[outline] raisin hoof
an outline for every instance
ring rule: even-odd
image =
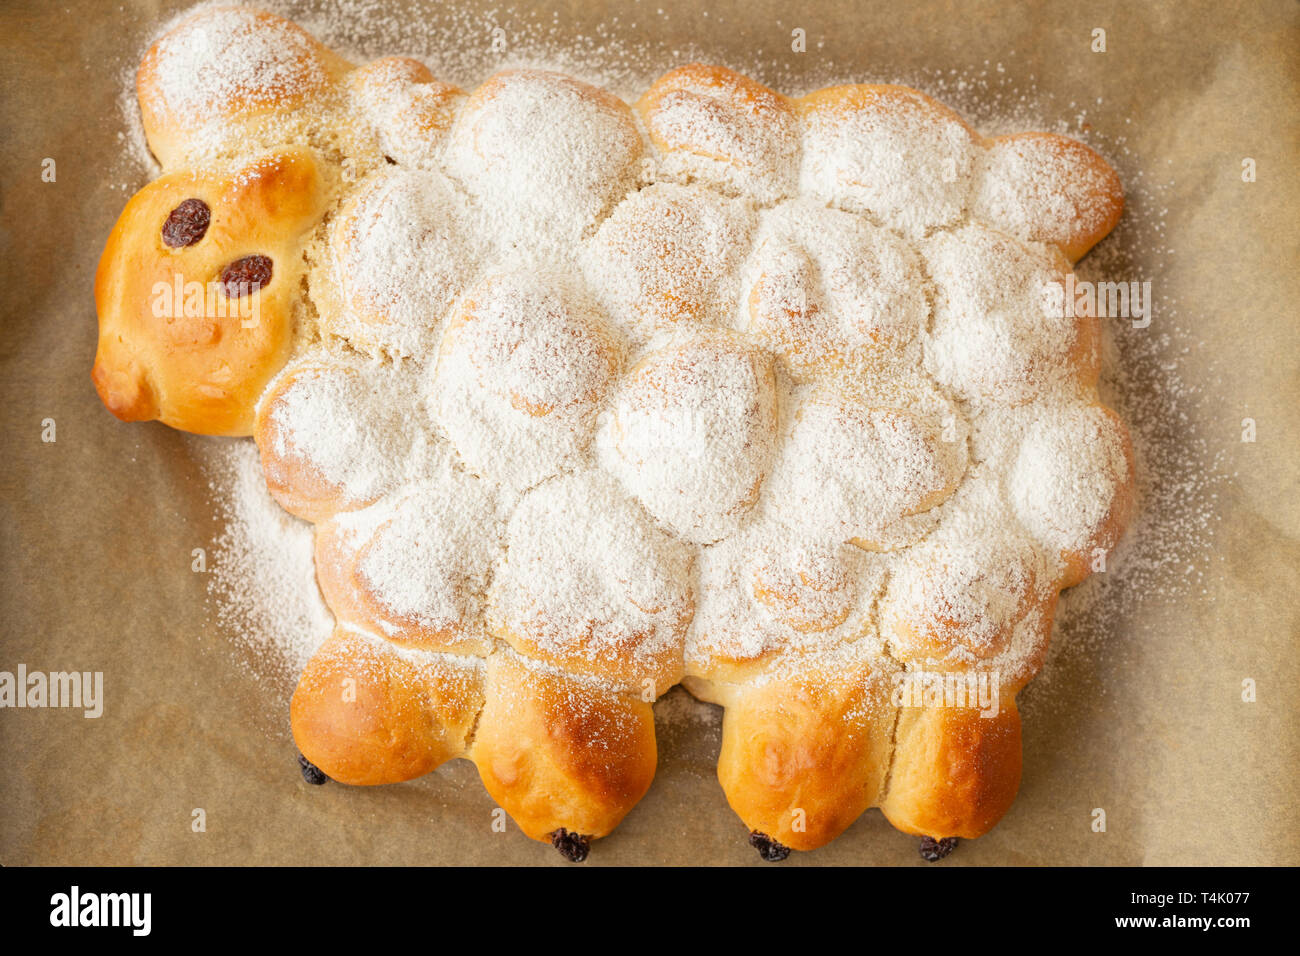
[[[761,858],[767,862],[779,862],[784,860],[790,855],[791,849],[761,832],[754,831],[749,834],[749,842],[758,852]]]
[[[923,836],[920,840],[919,852],[922,858],[931,863],[944,859],[954,850],[960,839],[956,837],[948,837],[937,840],[928,836]]]
[[[320,786],[324,784],[330,779],[326,774],[313,764],[304,756],[299,755],[299,763],[303,778],[308,784]]]
[[[570,832],[563,828],[559,828],[550,834],[552,846],[568,861],[578,863],[585,861],[590,849],[590,837]]]

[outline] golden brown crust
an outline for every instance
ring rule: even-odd
[[[829,645],[812,642],[804,647],[767,647],[758,652],[714,646],[707,647],[707,651],[689,655],[686,660],[684,683],[695,695],[714,703],[713,697],[695,692],[713,684],[718,688],[762,682],[777,673],[804,672],[814,675]],[[841,647],[860,637],[856,634],[832,645]]]
[[[686,659],[684,682],[694,694],[698,688],[715,684],[720,687],[736,684],[742,684],[760,679],[776,665],[788,657],[797,657],[799,652],[770,649],[754,654],[733,652],[711,648],[708,654],[691,656]],[[695,695],[710,702],[717,702],[703,691]]]
[[[717,774],[730,804],[748,827],[794,849],[809,850],[826,844],[846,829],[860,814],[875,803],[889,764],[890,738],[895,712],[890,703],[889,672],[878,662],[861,661],[832,673],[807,670],[802,677],[773,678],[756,686],[720,685],[705,693],[726,706]]]
[[[254,406],[265,385],[287,360],[294,333],[294,309],[299,297],[303,238],[324,213],[328,185],[311,150],[291,148],[271,152],[239,169],[222,172],[184,171],[164,177],[143,188],[127,205],[108,240],[96,274],[95,295],[101,330],[93,377],[102,401],[117,417],[128,421],[158,419],[176,428],[204,434],[247,435],[252,433]],[[163,240],[163,228],[173,210],[189,199],[199,199],[210,208],[211,222],[202,238],[188,246],[172,247]],[[250,294],[231,297],[221,279],[228,265],[249,256],[270,258],[271,280]]]
[[[486,701],[470,753],[487,790],[531,838],[544,841],[560,827],[578,835],[599,837],[608,834],[648,790],[655,771],[657,756],[651,705],[644,701],[599,689],[598,685],[529,667],[511,655],[499,652],[487,660]]]
[[[376,639],[339,628],[315,654],[303,674],[291,701],[291,723],[295,741],[305,757],[332,778],[346,784],[373,785],[409,780],[429,772],[447,760],[462,755],[483,699],[480,669],[473,661],[429,655],[406,656]]]
[[[894,737],[893,760],[881,809],[894,827],[908,833],[939,838],[951,837],[976,838],[990,830],[1010,807],[1018,789],[1021,771],[1021,721],[1013,699],[1003,701],[996,716],[984,717],[978,709],[953,707],[902,707]]]

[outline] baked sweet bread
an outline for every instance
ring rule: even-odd
[[[110,236],[96,276],[95,295],[101,333],[92,377],[104,404],[123,421],[158,419],[176,428],[214,435],[245,435],[251,432],[253,409],[267,383],[291,355],[302,317],[303,242],[326,211],[329,193],[328,174],[314,152],[289,145],[224,168],[180,170],[160,178],[132,197]]]
[[[131,200],[108,241],[95,284],[101,331],[94,381],[113,413],[204,433],[254,436],[270,491],[289,512],[315,524],[317,581],[338,627],[308,664],[290,705],[293,735],[307,761],[344,784],[407,781],[459,756],[474,761],[488,791],[528,834],[579,860],[650,788],[657,759],[652,703],[677,682],[725,709],[718,777],[765,859],[824,845],[874,805],[900,830],[950,843],[987,832],[1012,805],[1021,771],[1018,693],[1043,664],[1059,592],[1085,578],[1118,542],[1134,505],[1133,454],[1124,424],[1098,401],[1099,319],[1049,306],[1075,261],[1114,228],[1124,203],[1116,173],[1087,146],[1042,132],[985,139],[945,105],[903,86],[838,86],[791,99],[724,68],[694,64],[665,73],[632,107],[610,93],[560,73],[513,69],[463,93],[405,57],[352,66],[285,19],[241,8],[205,8],[180,22],[148,51],[137,80],[145,133],[166,174]],[[180,312],[153,310],[165,284],[182,289]],[[184,288],[216,284],[187,309]],[[258,306],[248,326],[230,301]]]

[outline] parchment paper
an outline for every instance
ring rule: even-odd
[[[699,55],[744,70],[789,93],[833,81],[911,81],[986,123],[1010,110],[1087,135],[1119,166],[1130,192],[1130,219],[1094,259],[1154,285],[1157,312],[1149,330],[1108,324],[1112,396],[1137,431],[1161,437],[1143,466],[1144,502],[1164,509],[1146,543],[1067,600],[1047,672],[1023,694],[1025,778],[1015,807],[990,835],[962,846],[945,864],[1237,864],[1300,863],[1296,776],[1300,552],[1298,323],[1297,78],[1300,20],[1295,3],[1046,4],[831,2],[801,9],[785,2],[618,2],[537,3],[513,12],[488,4],[429,5],[353,16],[371,54],[417,52],[444,78],[469,84],[522,52],[490,53],[493,25],[516,37],[544,25],[548,44],[568,43],[572,65],[610,66],[635,49],[658,56],[649,76]],[[490,827],[493,804],[464,760],[413,783],[380,788],[308,787],[299,779],[286,711],[289,683],[263,672],[211,621],[204,576],[191,571],[192,549],[210,547],[219,530],[194,439],[156,425],[120,425],[100,406],[88,377],[96,339],[91,283],[100,248],[127,197],[150,178],[137,161],[119,95],[148,40],[183,3],[8,2],[0,10],[2,74],[0,216],[4,456],[0,512],[0,669],[103,671],[106,699],[102,718],[59,709],[0,710],[0,864],[562,863],[550,848]],[[660,705],[660,767],[653,789],[613,836],[596,844],[589,865],[645,863],[758,864],[714,777],[719,713],[676,692]],[[834,844],[784,864],[919,864],[915,843],[871,810]],[[334,5],[318,1],[274,8],[336,26],[343,21]],[[793,29],[806,30],[807,53],[791,51]],[[1255,159],[1256,182],[1242,182],[1242,159]],[[1092,51],[1095,28],[1106,30],[1107,52]],[[1106,832],[1092,831],[1095,808],[1106,810]],[[1242,442],[1243,419],[1255,421],[1256,441]],[[1256,701],[1242,701],[1245,678],[1256,681]],[[44,159],[55,160],[56,181],[42,181]],[[397,42],[418,21],[420,44]],[[54,419],[56,442],[42,441],[45,420]]]

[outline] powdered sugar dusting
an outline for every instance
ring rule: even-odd
[[[1068,244],[1073,236],[1098,231],[1115,208],[1114,204],[1097,202],[1097,196],[1111,194],[1117,185],[1111,169],[1090,159],[1079,145],[1043,136],[1020,136],[997,140],[984,153],[973,204],[973,214],[1024,239],[1048,240]]]
[[[986,227],[973,225],[937,235],[925,245],[926,263],[937,290],[934,327],[927,344],[927,365],[937,380],[968,400],[1022,403],[1053,389],[1068,386],[1070,375],[1078,376],[1079,365],[1091,366],[1095,360],[1094,328],[1088,321],[1068,316],[1063,308],[1048,308],[1046,291],[1058,284],[1067,268],[1058,251],[1026,245]],[[1079,352],[1084,363],[1070,360]]]
[[[474,275],[480,255],[459,200],[440,173],[388,169],[363,184],[333,230],[331,277],[340,288],[343,308],[326,312],[325,329],[346,338],[356,347],[399,356],[427,355],[434,347],[446,312]]]
[[[413,405],[414,390],[409,383],[403,389],[403,375],[375,376],[362,362],[340,362],[327,357],[322,361],[313,356],[287,370],[271,388],[262,416],[264,427],[268,473],[291,485],[300,469],[336,488],[343,507],[367,503],[392,489],[410,472],[413,459],[423,446],[421,433],[409,430],[405,412]]]
[[[547,481],[527,494],[510,519],[507,556],[496,581],[490,617],[496,630],[523,638],[546,656],[586,658],[613,667],[625,662],[635,666],[680,649],[693,604],[690,573],[692,554],[653,525],[608,476],[593,470]]]
[[[741,327],[763,338],[768,347],[779,353],[799,380],[815,378],[828,370],[865,365],[879,354],[900,351],[920,335],[928,318],[927,285],[916,253],[905,241],[859,217],[804,199],[780,204],[762,217],[754,250],[744,273]]]
[[[444,340],[431,383],[431,411],[469,469],[519,492],[580,461],[588,445],[597,411],[622,364],[623,345],[588,299],[562,274],[538,274],[516,270],[495,275],[470,290]]]
[[[806,654],[827,654],[846,643],[867,639],[879,654],[881,648],[871,616],[887,571],[883,560],[850,545],[829,546],[822,541],[801,535],[798,529],[780,525],[756,524],[753,528],[703,550],[699,571],[699,602],[686,652],[689,669],[708,673],[716,660],[749,661],[791,650]]]
[[[959,119],[930,104],[922,95],[912,90],[892,89],[850,94],[841,100],[829,93],[805,115],[807,127],[802,175],[802,187],[815,196],[853,211],[867,212],[910,236],[920,237],[932,228],[954,223],[966,209],[978,150],[970,132]]]
[[[528,70],[499,73],[471,95],[453,128],[446,156],[446,170],[480,202],[490,233],[519,253],[560,260],[634,184],[642,144],[628,107],[614,96],[561,74]]]
[[[500,535],[490,533],[496,520],[495,502],[479,480],[458,473],[450,463],[445,461],[432,477],[417,483],[409,494],[382,507],[380,515],[364,520],[381,522],[357,558],[358,584],[370,589],[396,628],[409,621],[439,632],[455,632],[466,622],[479,621]]]
[[[316,586],[311,526],[287,514],[268,493],[255,444],[240,439],[215,446],[207,463],[213,495],[226,526],[215,542],[208,593],[215,599],[217,624],[268,665],[279,679],[294,680],[333,628],[333,620]]]
[[[739,265],[747,254],[755,216],[749,204],[725,198],[702,187],[662,183],[639,191],[615,209],[588,245],[584,262],[585,277],[613,319],[634,342],[642,343],[679,322],[729,323],[735,311]]]
[[[1067,406],[1044,409],[1023,440],[1007,482],[1019,518],[1038,539],[1060,549],[1078,551],[1088,546],[1114,506],[1115,490],[1128,482],[1129,464],[1125,449],[1126,438],[1119,426],[1096,406]]]
[[[264,107],[326,84],[326,73],[316,57],[311,38],[296,27],[268,29],[263,16],[245,8],[210,8],[203,18],[168,34],[158,47],[156,68],[163,107],[189,125],[197,125],[229,101],[245,100]]]
[[[797,120],[792,109],[782,97],[741,76],[696,65],[683,67],[661,80],[659,90],[646,95],[640,106],[648,132],[660,150],[657,178],[683,182],[702,181],[731,194],[748,195],[761,205],[786,198],[795,193],[800,145]]]
[[[802,525],[833,541],[853,540],[870,550],[890,550],[913,542],[924,534],[929,525],[906,520],[929,511],[952,493],[966,468],[966,445],[954,432],[953,440],[943,441],[938,422],[902,409],[868,404],[855,396],[832,389],[804,388],[798,411],[773,477],[769,507],[792,523]]]
[[[770,358],[738,338],[681,333],[654,350],[627,376],[601,431],[601,460],[655,517],[681,537],[701,543],[717,540],[737,529],[755,502],[775,452],[777,418],[775,376]]]

